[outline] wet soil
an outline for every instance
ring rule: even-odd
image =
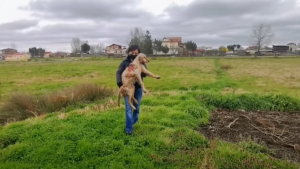
[[[249,140],[249,139],[261,145],[265,145],[275,153],[270,154],[276,158],[294,161],[300,163],[300,113],[285,113],[262,111],[255,111],[247,112],[242,110],[236,111],[230,111],[218,109],[212,112],[211,111],[212,116],[210,120],[210,124],[204,126],[200,126],[200,132],[204,134],[208,138],[212,140],[217,138],[226,141],[237,143],[241,141]]]

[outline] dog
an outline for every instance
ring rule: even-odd
[[[148,76],[153,78],[160,79],[160,76],[155,75],[146,69],[144,65],[142,64],[148,63],[150,62],[146,55],[142,53],[139,53],[133,61],[123,72],[121,78],[122,76],[122,84],[123,84],[120,88],[118,94],[118,105],[120,108],[120,99],[121,95],[124,97],[128,96],[128,100],[129,104],[133,110],[137,110],[136,109],[134,105],[133,107],[132,100],[137,104],[138,102],[134,97],[135,85],[134,87],[135,82],[139,82],[138,83],[142,88],[144,93],[148,92],[145,87],[141,77],[141,73],[143,72],[144,73]]]

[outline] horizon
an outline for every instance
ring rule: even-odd
[[[73,1],[69,0],[62,1],[53,0],[49,1],[45,0],[15,0],[14,3],[10,1],[3,1],[0,10],[7,14],[0,16],[0,49],[11,48],[14,43],[19,51],[26,51],[31,47],[41,47],[48,51],[54,52],[58,51],[71,52],[70,42],[73,37],[77,37],[92,44],[103,43],[105,47],[113,43],[128,46],[127,43],[130,31],[135,27],[142,28],[144,31],[149,30],[153,40],[156,39],[160,40],[164,37],[182,37],[182,42],[193,41],[199,46],[215,47],[239,44],[242,46],[251,46],[250,39],[253,26],[261,23],[270,25],[275,35],[270,45],[276,44],[281,45],[285,45],[289,43],[300,43],[300,34],[296,32],[300,29],[300,22],[297,21],[300,15],[300,0],[256,0],[252,1],[248,0],[243,2],[236,0],[216,0],[212,1],[204,0],[188,0],[183,2],[179,0],[155,0],[151,1],[141,0],[129,0],[125,2],[121,0],[117,0],[113,2],[105,0],[91,0],[83,1],[77,0]]]

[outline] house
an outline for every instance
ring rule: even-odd
[[[27,53],[22,53],[16,52],[18,53],[8,53],[4,54],[5,61],[28,61],[32,60],[29,58],[31,58],[29,54]]]
[[[108,54],[125,54],[126,52],[126,47],[121,45],[116,44],[112,44],[108,46],[105,48],[105,53]]]
[[[203,56],[206,50],[204,49],[196,49],[196,51],[194,51],[194,54],[197,56]]]
[[[186,44],[182,43],[182,38],[180,37],[164,37],[162,41],[162,46],[167,46],[169,48],[169,52],[167,53],[166,54],[173,55],[177,55],[182,54],[183,51],[185,47],[185,45]],[[165,53],[164,54],[161,50],[160,52],[155,50],[153,50],[153,53],[156,54],[160,55],[164,55]]]
[[[210,50],[212,50],[212,47],[208,47],[202,46],[203,47],[198,47],[197,49]]]
[[[298,45],[295,43],[291,43],[287,44],[289,47],[289,51],[291,52],[300,51],[300,43],[298,43]]]
[[[44,54],[44,58],[47,58],[52,57],[53,53],[51,52],[45,52]]]
[[[256,54],[258,51],[258,46],[248,46],[250,47],[246,48],[246,53],[252,55]],[[266,46],[267,47],[263,47],[260,49],[260,53],[263,54],[271,53],[272,52],[272,48],[270,48]]]
[[[273,52],[276,53],[285,53],[290,50],[290,46],[288,45],[273,45]]]
[[[69,54],[66,52],[57,52],[51,55],[53,57],[65,57]]]
[[[11,53],[9,54],[16,53],[17,53],[17,50],[11,48],[8,48],[0,50],[3,55],[6,54]]]

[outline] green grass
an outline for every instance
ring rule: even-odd
[[[234,144],[218,140],[211,142],[198,131],[199,125],[208,123],[210,116],[209,111],[215,108],[254,110],[272,110],[288,112],[293,111],[300,111],[300,100],[294,97],[299,94],[299,90],[293,89],[277,80],[273,80],[279,88],[273,94],[266,90],[269,86],[264,87],[257,85],[249,89],[249,81],[260,78],[255,75],[238,75],[233,73],[243,70],[235,64],[241,62],[251,65],[254,62],[280,64],[279,60],[284,63],[300,62],[300,59],[233,59],[164,58],[151,61],[148,67],[152,72],[161,76],[160,80],[145,78],[145,85],[152,93],[143,97],[139,122],[134,127],[134,135],[126,136],[124,132],[125,119],[124,104],[119,107],[112,105],[105,109],[94,109],[95,105],[104,104],[109,98],[87,103],[81,102],[76,105],[71,105],[57,112],[12,123],[0,127],[0,168],[23,168],[163,168],[223,168],[227,169],[244,168],[285,168],[298,169],[300,165],[285,161],[271,158],[269,150],[262,146],[249,142]],[[1,63],[0,76],[7,80],[1,81],[2,97],[1,101],[5,104],[12,91],[25,91],[34,95],[40,95],[62,89],[66,86],[74,86],[86,81],[113,87],[115,86],[115,72],[120,60],[116,59],[92,59],[60,62],[51,60],[44,61],[9,63]],[[262,66],[261,71],[266,67]],[[293,80],[297,81],[297,76]]]

